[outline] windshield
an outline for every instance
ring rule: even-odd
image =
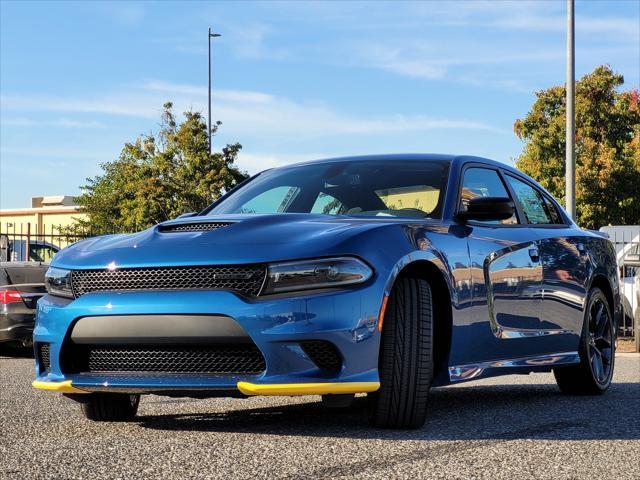
[[[262,173],[230,195],[206,214],[244,214],[311,213],[334,215],[414,217],[421,218],[440,218],[450,162],[442,161],[397,161],[350,161],[312,164],[271,170]]]

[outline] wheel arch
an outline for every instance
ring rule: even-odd
[[[432,291],[434,322],[434,378],[438,377],[443,371],[447,372],[452,340],[453,318],[450,283],[448,275],[442,271],[442,266],[438,266],[434,261],[426,259],[418,259],[406,263],[399,267],[388,283],[386,291],[388,295],[399,279],[408,277],[422,279],[428,281]]]
[[[607,276],[603,274],[599,273],[593,276],[590,286],[589,291],[596,287],[600,289],[604,294],[607,299],[611,313],[616,323],[615,327],[617,332],[618,322],[616,318],[617,309],[615,307],[615,303],[613,289]],[[586,301],[585,303],[585,309],[587,308]]]

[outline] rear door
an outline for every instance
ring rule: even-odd
[[[525,179],[507,173],[505,177],[519,203],[525,218],[531,229],[536,231],[543,270],[541,329],[547,335],[563,333],[580,333],[582,328],[584,302],[586,298],[587,268],[588,257],[586,240],[577,229],[567,222],[553,201],[542,191]],[[567,348],[574,344],[571,342],[566,344]],[[564,347],[558,345],[559,350]]]

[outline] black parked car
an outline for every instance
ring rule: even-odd
[[[38,262],[0,262],[0,343],[12,342],[21,344],[25,346],[31,344],[35,318],[35,309],[37,300],[45,294],[44,276],[49,264]]]

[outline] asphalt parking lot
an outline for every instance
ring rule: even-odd
[[[348,411],[324,410],[317,397],[191,400],[144,396],[136,423],[90,423],[82,418],[76,404],[56,394],[35,391],[29,386],[33,376],[32,359],[0,356],[0,478],[384,478],[595,478],[640,479],[640,356],[618,356],[613,387],[602,397],[561,397],[550,374],[505,377],[434,390],[431,403],[432,415],[423,429],[416,431],[387,431],[367,428],[364,398]]]

